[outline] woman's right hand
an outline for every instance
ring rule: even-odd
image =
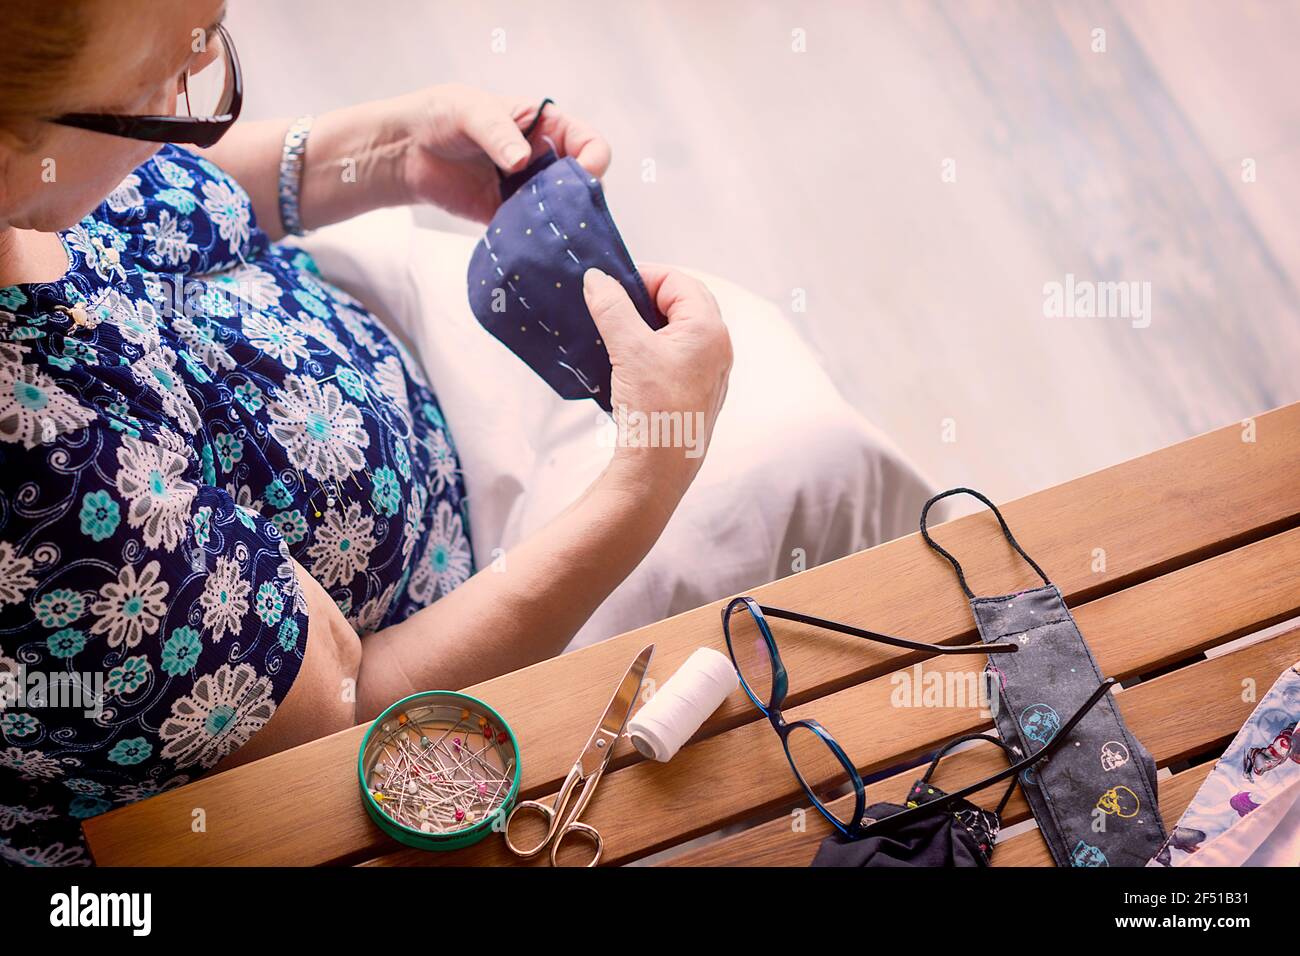
[[[701,282],[673,268],[649,264],[638,266],[650,294],[669,324],[656,331],[647,326],[619,282],[597,269],[588,269],[584,276],[585,301],[609,354],[612,367],[612,408],[619,433],[611,469],[623,472],[640,486],[648,485],[665,493],[683,494],[701,466],[725,394],[733,357],[730,339],[713,296]]]

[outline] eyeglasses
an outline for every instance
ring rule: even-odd
[[[218,142],[239,116],[242,106],[242,76],[235,47],[224,25],[217,25],[211,41],[181,79],[175,115],[129,115],[102,113],[68,113],[52,119],[56,124],[149,142],[191,144],[206,148]]]
[[[866,834],[863,822],[866,805],[865,786],[853,762],[825,728],[814,719],[785,722],[781,709],[788,691],[788,677],[767,617],[784,619],[892,646],[938,655],[1016,653],[1020,648],[1015,642],[952,646],[929,644],[886,635],[784,609],[759,605],[752,597],[734,598],[723,611],[723,627],[727,646],[745,692],[770,722],[781,740],[791,768],[814,807],[843,835],[856,839]],[[1108,678],[1042,749],[997,774],[944,797],[869,824],[896,824],[905,817],[936,812],[986,787],[1016,775],[1050,755],[1062,743],[1076,724],[1115,683]],[[855,795],[852,814],[842,817],[830,809],[830,803],[851,793]]]

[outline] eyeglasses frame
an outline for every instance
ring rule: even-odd
[[[148,142],[171,143],[210,147],[219,141],[239,117],[243,98],[242,74],[237,53],[231,37],[223,23],[215,27],[229,57],[233,87],[229,112],[211,117],[201,117],[166,115],[133,115],[105,113],[71,112],[49,120],[59,125]]]
[[[831,734],[817,720],[809,718],[786,723],[781,709],[788,692],[788,676],[766,616],[793,621],[891,646],[939,655],[1016,653],[1020,646],[1012,642],[969,645],[935,645],[883,634],[785,609],[761,605],[750,596],[739,596],[722,609],[722,622],[727,647],[745,693],[772,725],[779,737],[793,772],[813,806],[846,838],[859,839],[873,832],[942,810],[976,792],[1017,775],[1045,759],[1062,745],[1074,727],[1116,683],[1114,678],[1105,679],[1080,709],[1068,719],[1045,747],[993,775],[945,796],[863,825],[866,803],[866,788],[855,765]],[[847,773],[855,792],[854,813],[848,824],[843,823],[824,805],[804,779],[790,751],[788,741],[791,733],[800,727],[817,735],[840,762]],[[732,643],[730,621],[732,613],[742,605],[753,617],[767,646],[772,668],[772,692],[768,703],[761,702],[741,672]]]

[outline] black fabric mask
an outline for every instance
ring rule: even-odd
[[[888,819],[908,809],[946,797],[946,793],[931,783],[931,778],[941,758],[952,748],[963,742],[981,740],[996,744],[1011,755],[1009,750],[998,738],[984,734],[972,734],[952,740],[937,752],[923,777],[913,784],[906,807],[888,803],[869,805],[865,814],[873,822],[865,836],[853,840],[836,833],[824,840],[811,864],[815,867],[980,867],[989,865],[995,840],[1001,825],[1001,814],[1016,784],[1015,777],[995,810],[986,810],[964,799],[940,811],[920,816],[914,814],[896,826],[889,826]]]

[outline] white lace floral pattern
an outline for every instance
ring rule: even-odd
[[[24,670],[103,676],[102,707],[31,708],[6,681],[0,689],[0,865],[87,865],[79,821],[191,781],[243,745],[269,721],[298,674],[308,641],[307,607],[293,562],[315,576],[363,635],[401,620],[459,584],[472,572],[464,485],[440,410],[417,366],[360,303],[321,280],[305,253],[268,242],[242,189],[211,163],[175,146],[163,146],[90,216],[62,234],[71,268],[56,282],[0,288],[0,672],[20,680]]]

